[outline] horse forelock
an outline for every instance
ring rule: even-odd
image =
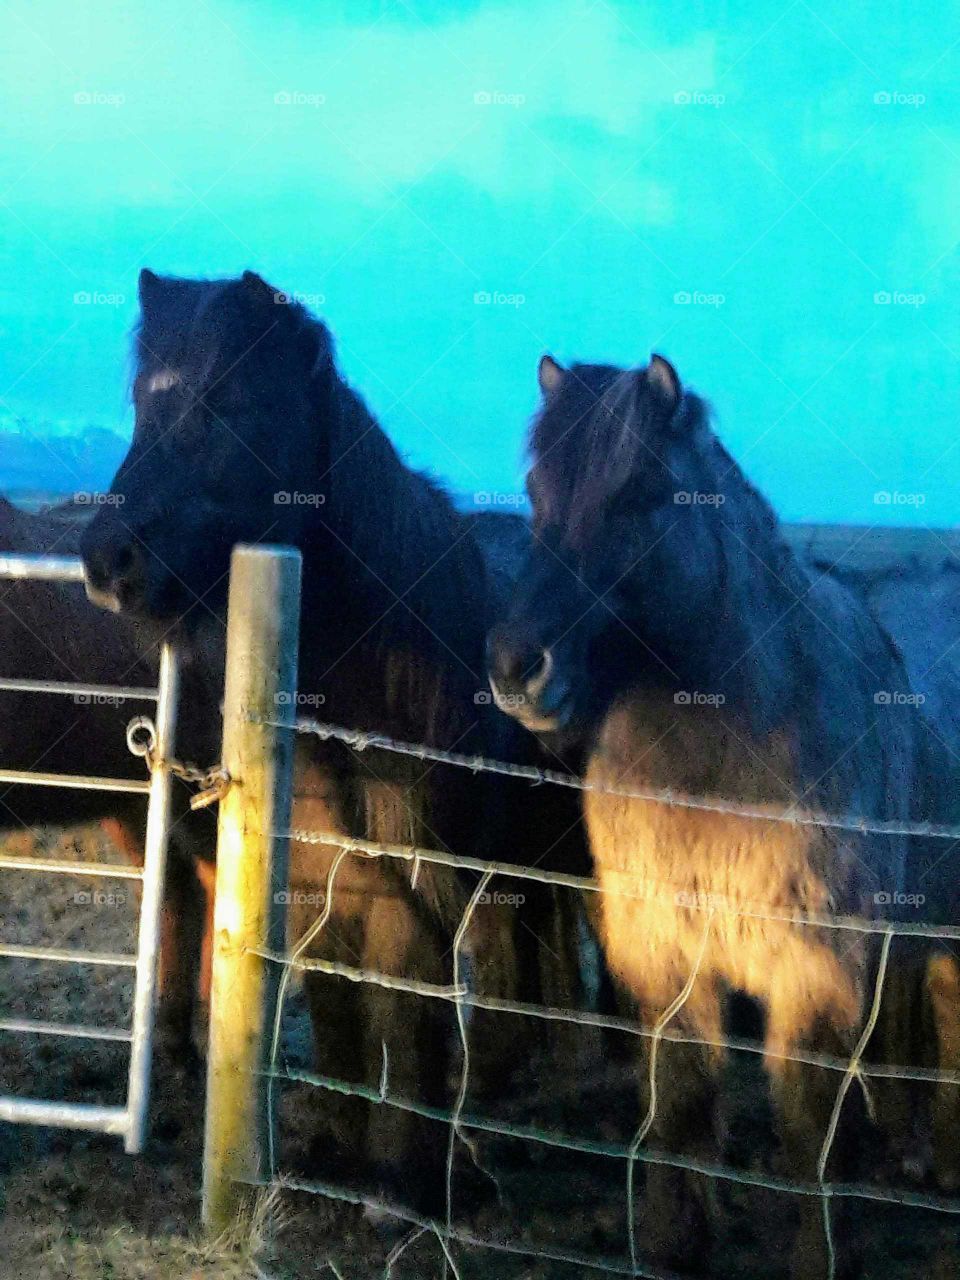
[[[134,378],[160,370],[201,391],[215,377],[235,372],[241,377],[258,362],[245,359],[249,354],[274,355],[300,342],[312,355],[307,367],[310,378],[329,369],[335,357],[333,337],[325,323],[288,294],[267,289],[256,295],[238,279],[200,280],[165,278],[159,296],[143,307],[134,334]]]
[[[599,522],[606,504],[621,490],[647,456],[656,463],[656,441],[650,441],[658,404],[648,390],[644,370],[622,370],[607,366],[575,366],[567,372],[564,389],[543,407],[530,435],[533,460],[531,479],[539,523],[562,527],[564,543],[582,549]]]

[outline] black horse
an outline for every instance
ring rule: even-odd
[[[819,913],[884,917],[908,902],[930,842],[763,820],[610,794],[617,791],[673,792],[798,812],[806,808],[905,823],[920,817],[949,821],[948,813],[929,811],[933,733],[900,652],[869,606],[828,574],[812,574],[784,540],[775,515],[710,430],[707,407],[657,355],[644,370],[540,362],[543,404],[532,428],[529,485],[537,538],[506,623],[490,636],[491,680],[516,718],[536,732],[561,729],[583,735],[590,756],[585,820],[603,894],[603,935],[609,963],[652,1027],[665,1018],[708,1043],[723,1038],[723,994],[743,991],[764,1009],[766,1062],[791,1176],[815,1180],[838,1089],[836,1073],[795,1060],[811,1052],[849,1058],[862,1035],[880,960],[869,936],[789,922]],[[710,1159],[720,1052],[692,1044],[666,1044],[643,1135],[655,1147]],[[647,1247],[656,1259],[684,1267],[704,1261],[708,1194],[700,1175],[651,1164],[642,1219]],[[913,948],[903,945],[890,956],[882,1015],[869,1050],[896,1063],[910,1062],[909,1008],[923,991]],[[808,1198],[793,1259],[795,1277],[827,1275],[829,1248],[817,1198]],[[947,1067],[956,1070],[956,963],[941,955],[931,974]],[[906,1123],[902,1090],[891,1089],[878,1118]],[[851,1168],[851,1149],[841,1131],[832,1147],[831,1175]],[[956,777],[956,767],[939,751],[937,768]]]
[[[530,747],[489,704],[483,640],[498,605],[472,519],[458,513],[440,487],[405,466],[363,402],[338,373],[328,329],[251,272],[229,282],[169,279],[141,274],[133,444],[110,489],[123,502],[98,512],[82,542],[89,593],[103,604],[191,631],[223,615],[230,550],[238,541],[294,544],[304,555],[298,698],[321,709],[324,719],[442,748],[530,760]],[[300,751],[295,816],[298,824],[516,862],[585,869],[577,808],[542,789],[530,803],[525,786],[382,752],[360,754],[312,742]],[[329,884],[336,851],[297,843],[291,850],[293,903],[316,902],[317,890],[330,894],[333,912],[310,952],[354,966],[442,984],[451,981],[451,944],[478,877],[423,864],[413,880],[406,865],[348,857]],[[448,1106],[453,1020],[448,1003],[314,974],[307,978],[320,1069],[376,1085],[386,1059],[391,1095]],[[469,942],[478,989],[488,994],[567,1000],[577,979],[574,923],[559,928],[554,893],[527,887],[521,907],[492,893],[476,908]],[[360,1160],[386,1190],[435,1206],[446,1148],[446,1129],[395,1106],[346,1102],[341,1117],[342,1145],[328,1150],[338,1172]],[[517,1021],[489,1014],[471,1021],[472,1057],[478,1090],[491,1095],[503,1088],[503,1063],[516,1061]],[[294,905],[294,933],[303,933],[309,918]]]

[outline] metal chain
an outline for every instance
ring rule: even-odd
[[[163,763],[173,776],[199,789],[190,799],[191,810],[201,809],[219,801],[224,797],[231,781],[229,773],[223,765],[217,765],[204,769],[191,762],[170,757],[162,762],[156,752],[156,731],[152,720],[146,716],[136,716],[128,723],[126,732],[128,749],[134,754],[143,757],[151,774]]]

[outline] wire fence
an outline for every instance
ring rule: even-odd
[[[275,837],[336,851],[328,871],[322,911],[290,950],[255,948],[256,955],[282,971],[266,1077],[269,1144],[267,1176],[249,1181],[359,1205],[411,1228],[387,1259],[385,1275],[390,1278],[401,1255],[422,1237],[433,1236],[452,1275],[460,1276],[453,1246],[511,1254],[607,1274],[657,1278],[662,1274],[642,1264],[634,1224],[636,1166],[665,1166],[728,1184],[820,1200],[831,1278],[837,1265],[830,1206],[837,1200],[855,1200],[960,1215],[960,1199],[876,1184],[829,1181],[827,1171],[847,1095],[855,1082],[872,1108],[871,1082],[889,1080],[940,1087],[960,1085],[960,1071],[864,1060],[880,1013],[896,937],[944,945],[960,940],[960,927],[816,912],[792,913],[773,903],[746,903],[635,877],[609,887],[587,877],[457,855],[418,845],[385,844],[292,825],[272,832]],[[501,877],[591,894],[611,893],[662,901],[665,905],[703,914],[703,933],[698,958],[678,995],[653,1025],[605,1013],[481,995],[470,980],[463,950],[476,909],[493,879]],[[701,1037],[674,1023],[696,984],[714,921],[723,914],[879,938],[879,958],[861,1032],[849,1055],[780,1051],[748,1038],[731,1035]],[[710,1051],[734,1051],[821,1068],[841,1077],[816,1166],[816,1180],[806,1182],[690,1158],[646,1146],[656,1116],[658,1050],[664,1042],[697,1046]],[[631,1142],[600,1141],[540,1126],[502,1120],[466,1111],[471,1069],[469,1021],[476,1010],[619,1032],[646,1042],[649,1105]],[[390,1085],[385,1045],[382,1078],[378,1088],[280,1064],[283,1000],[292,974],[314,972],[447,1003],[454,1009],[462,1054],[454,1106],[446,1110],[397,1095]],[[628,1261],[529,1241],[493,1238],[454,1222],[455,1154],[462,1150],[481,1168],[472,1139],[475,1134],[519,1140],[545,1148],[611,1159],[624,1165]],[[394,1203],[333,1183],[294,1176],[278,1170],[276,1084],[293,1083],[438,1121],[449,1126],[445,1220],[428,1219]],[[410,863],[412,885],[421,864],[477,871],[479,879],[457,927],[452,948],[453,982],[434,983],[306,954],[331,920],[338,872],[347,857]],[[573,775],[430,747],[308,719],[298,719],[295,730],[360,751],[375,749],[456,767],[584,791],[602,791],[619,796],[756,820],[880,835],[960,840],[960,826],[931,822],[893,822],[860,815],[825,813],[795,805],[778,809],[672,792],[600,787]],[[272,728],[290,729],[290,721],[262,720]]]

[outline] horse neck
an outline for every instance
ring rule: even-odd
[[[690,706],[697,694],[720,695],[716,729],[735,755],[739,750],[748,773],[774,743],[787,750],[791,782],[826,807],[894,818],[904,817],[915,731],[908,714],[877,718],[876,691],[910,688],[900,655],[865,601],[827,574],[811,575],[786,541],[771,508],[738,471],[728,472],[714,533],[717,555],[709,561],[711,573],[698,579],[696,592],[684,591],[688,568],[698,553],[680,534],[662,539],[662,554],[637,586],[632,624],[643,639],[644,615],[655,617],[660,607],[674,629],[660,649],[672,672],[669,678],[656,660],[644,659],[654,683],[688,693]],[[694,717],[699,725],[711,717]]]
[[[378,719],[430,739],[453,736],[458,721],[475,719],[474,692],[485,687],[483,668],[487,582],[481,556],[466,521],[457,513],[446,494],[402,462],[391,443],[355,392],[338,382],[330,424],[331,466],[317,486],[328,494],[305,546],[305,595],[316,592],[319,611],[310,611],[330,625],[334,648],[349,654],[338,675],[351,667],[362,684],[369,728]]]
[[[758,729],[776,724],[796,699],[799,674],[806,666],[806,632],[798,624],[796,602],[810,588],[810,579],[785,540],[773,511],[736,469],[713,487],[724,494],[725,502],[699,525],[704,543],[699,547],[685,535],[682,515],[637,569],[632,596],[636,616],[630,624],[643,640],[652,619],[660,619],[653,648],[664,658],[664,667],[649,657],[654,678],[674,683],[690,693],[721,695],[727,705],[741,709]]]

